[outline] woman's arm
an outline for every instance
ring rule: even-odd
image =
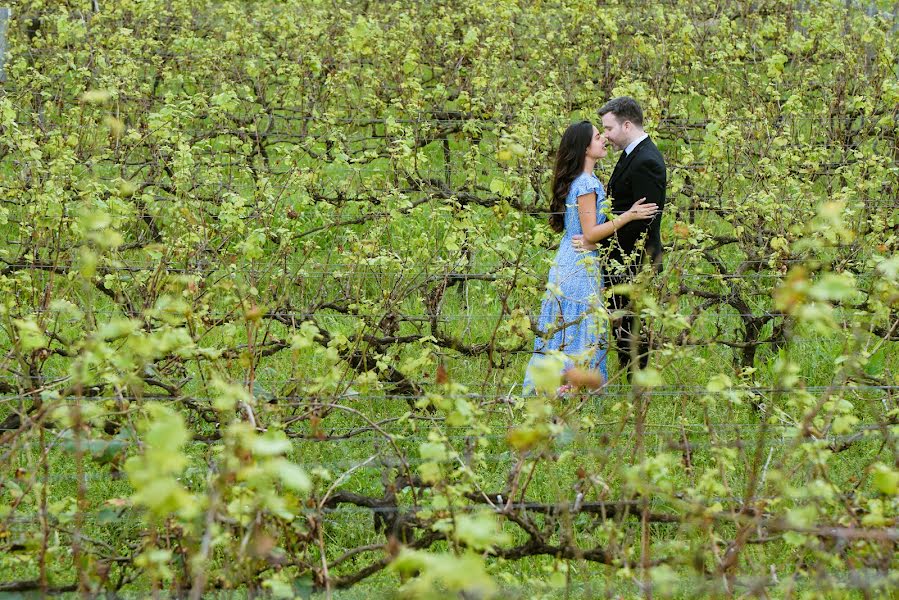
[[[578,213],[585,243],[594,243],[609,237],[626,224],[636,219],[652,219],[658,209],[657,204],[643,204],[645,198],[635,202],[629,210],[622,214],[597,225],[596,196],[595,191],[578,197]]]

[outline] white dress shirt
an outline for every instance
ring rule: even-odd
[[[629,156],[632,151],[645,139],[648,137],[648,134],[644,132],[641,136],[638,137],[629,144],[625,149],[625,153]]]

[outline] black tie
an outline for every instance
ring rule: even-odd
[[[613,170],[613,172],[609,180],[609,193],[612,194],[612,187],[618,175],[627,156],[627,154],[623,149]]]

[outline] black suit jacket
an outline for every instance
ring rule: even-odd
[[[608,248],[608,257],[626,266],[626,270],[620,277],[616,277],[614,263],[606,271],[612,283],[624,281],[636,275],[645,257],[649,257],[656,269],[661,268],[662,250],[660,227],[662,212],[665,203],[666,167],[661,154],[651,139],[647,137],[627,156],[623,151],[608,183],[607,192],[612,201],[612,212],[617,215],[627,211],[639,199],[645,197],[647,202],[659,205],[659,213],[651,220],[634,220],[620,228],[616,233],[601,242],[602,246]],[[635,257],[630,257],[645,233],[645,246]]]

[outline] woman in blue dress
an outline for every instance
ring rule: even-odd
[[[607,204],[603,185],[593,173],[597,160],[607,156],[604,137],[590,121],[583,121],[569,126],[563,134],[557,153],[552,181],[552,197],[550,205],[550,225],[553,230],[564,234],[550,271],[539,319],[533,354],[528,365],[523,386],[524,394],[535,390],[532,369],[550,353],[561,353],[563,373],[575,365],[587,366],[590,370],[600,372],[603,383],[607,382],[605,329],[606,313],[601,295],[601,277],[597,250],[579,251],[572,244],[572,236],[581,234],[587,242],[594,243],[612,235],[618,228],[635,219],[651,219],[657,211],[657,205],[637,201],[630,210],[608,221],[602,211]]]

